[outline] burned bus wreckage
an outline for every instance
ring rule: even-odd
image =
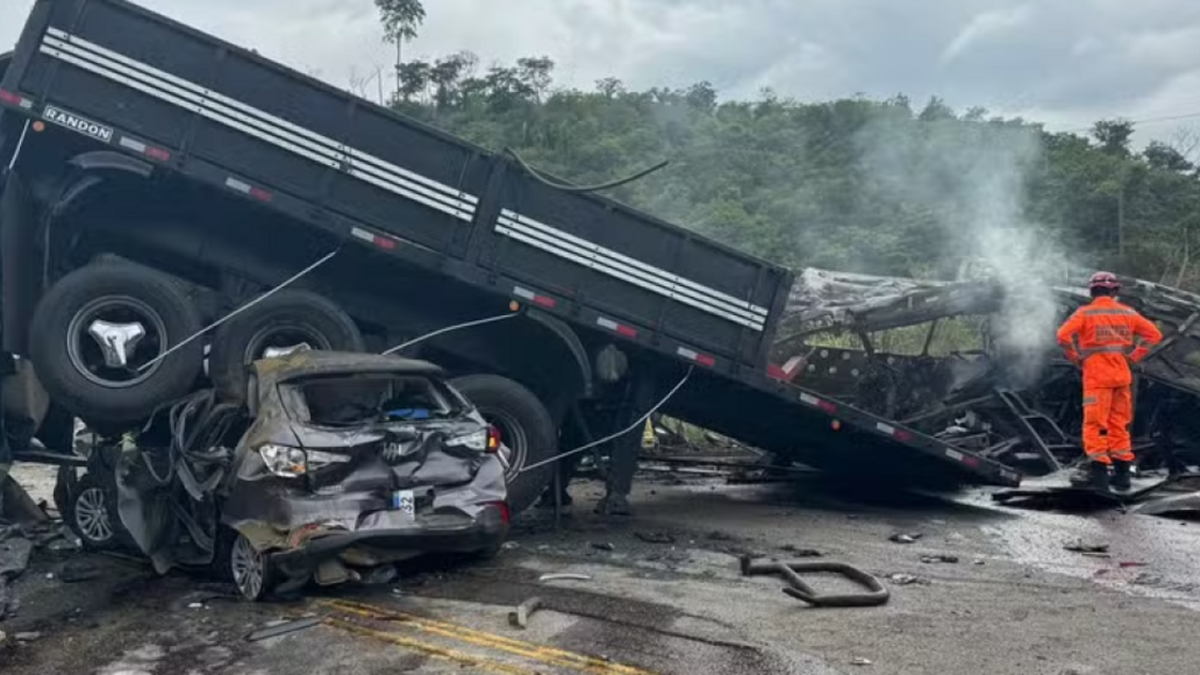
[[[1057,472],[1081,459],[1081,384],[1079,370],[1064,358],[1053,341],[1056,327],[1087,300],[1086,273],[1072,272],[1039,290],[1033,302],[1026,287],[1018,299],[1007,295],[1004,284],[993,280],[947,282],[852,274],[809,269],[798,276],[774,356],[781,362],[786,360],[795,384],[820,391],[966,450],[1013,467],[1028,477]],[[1200,386],[1200,295],[1143,280],[1124,279],[1121,299],[1158,325],[1166,338],[1135,371],[1136,385],[1134,438],[1139,470],[1157,469],[1177,473],[1200,463],[1200,420],[1187,412],[1196,409]],[[1023,301],[1052,306],[1037,317],[1013,318]],[[1023,322],[1021,340],[1010,339],[1014,321]],[[1047,325],[1029,326],[1035,320]]]

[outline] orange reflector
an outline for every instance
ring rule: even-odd
[[[835,431],[840,431],[842,425],[840,420],[833,420],[831,423],[831,428]]]
[[[34,131],[39,133],[44,131],[47,128],[44,122],[40,120],[33,122],[32,127]]]
[[[509,307],[511,311],[515,312],[519,310],[521,306],[517,301],[514,300],[510,302]]]

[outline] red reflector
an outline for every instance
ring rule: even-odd
[[[768,367],[768,376],[774,379],[787,380],[788,378],[787,374],[782,367],[771,363]]]
[[[617,333],[623,336],[632,338],[636,338],[638,334],[637,330],[631,327],[623,325],[619,325],[616,330]]]
[[[696,361],[700,364],[707,367],[711,367],[715,366],[716,361],[713,357],[706,355],[701,354],[697,356]]]
[[[511,518],[511,514],[508,505],[504,502],[496,502],[492,504],[499,510],[502,522],[506,525],[510,524]]]
[[[903,441],[908,441],[913,437],[910,433],[904,430],[897,429],[893,434],[896,439]]]
[[[14,105],[21,105],[22,97],[13,93],[0,89],[0,101]]]
[[[378,247],[389,250],[395,249],[397,245],[395,240],[380,236],[376,236],[373,241]]]
[[[834,404],[827,401],[822,400],[817,403],[817,407],[824,411],[828,413],[836,413],[838,408]]]
[[[163,149],[152,147],[147,147],[144,153],[146,156],[159,161],[165,162],[171,160],[171,153]]]
[[[545,307],[551,308],[555,307],[557,303],[555,299],[545,296],[538,295],[534,297],[533,302],[538,305]]]
[[[250,197],[266,202],[271,201],[273,197],[272,194],[260,188],[252,187],[249,192]]]

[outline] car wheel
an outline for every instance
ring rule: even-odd
[[[202,366],[202,344],[195,340],[166,356],[166,352],[201,330],[201,320],[182,286],[170,277],[133,264],[101,263],[79,268],[56,283],[37,306],[31,328],[31,356],[39,379],[52,399],[88,422],[127,423],[147,417],[161,404],[184,395],[191,389]]]
[[[552,416],[535,394],[517,382],[495,375],[471,375],[453,380],[451,384],[477,407],[480,414],[491,424],[499,429],[505,449],[501,458],[505,466],[509,508],[514,515],[523,511],[534,503],[553,477],[554,463],[547,464],[529,471],[523,469],[553,457],[557,451],[557,435]]]
[[[288,353],[298,348],[358,352],[365,349],[362,335],[352,318],[330,300],[311,292],[295,290],[283,290],[219,327],[214,336],[209,357],[209,372],[215,387],[225,400],[240,402],[247,400],[247,365],[261,358]]]
[[[63,515],[70,528],[81,540],[84,547],[90,550],[110,550],[118,546],[119,541],[118,537],[119,517],[114,486],[106,485],[94,474],[88,473],[76,482]]]
[[[244,599],[253,602],[261,601],[267,597],[274,584],[274,571],[268,553],[258,551],[244,535],[236,533],[227,549],[229,575],[238,591]]]

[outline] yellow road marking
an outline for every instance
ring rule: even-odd
[[[506,675],[541,675],[536,671],[451,649],[394,634],[365,627],[346,621],[330,617],[323,618],[325,624],[339,630],[388,642],[437,658]]]
[[[595,675],[657,675],[651,671],[607,661],[568,651],[521,641],[503,636],[393,610],[344,600],[322,600],[320,604],[368,618],[399,621],[418,629],[453,639],[533,659],[547,664],[565,667]]]

